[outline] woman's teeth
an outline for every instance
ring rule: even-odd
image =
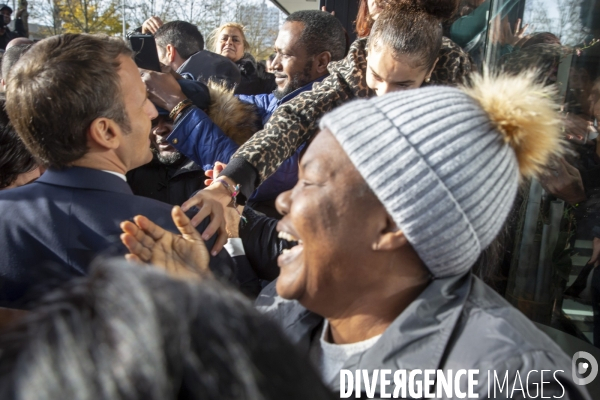
[[[279,232],[278,235],[279,238],[284,240],[291,241],[295,241],[299,243],[300,245],[303,242],[294,236],[286,232]]]

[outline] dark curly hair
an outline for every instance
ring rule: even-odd
[[[259,314],[241,294],[210,278],[202,281],[174,279],[154,268],[140,268],[119,260],[103,261],[93,266],[88,276],[75,279],[46,295],[32,311],[9,329],[0,334],[0,398],[36,398],[40,392],[48,399],[86,398],[100,400],[174,400],[178,399],[227,400],[261,399],[266,400],[329,400],[333,398],[303,356],[283,335],[274,322]],[[48,373],[47,366],[62,365]]]
[[[385,12],[386,7],[394,8],[400,5],[413,5],[424,9],[438,18],[442,20],[451,18],[455,13],[458,6],[458,0],[389,0],[381,2]],[[355,24],[355,29],[358,36],[363,37],[369,36],[374,22],[369,13],[368,8],[368,0],[361,0]]]

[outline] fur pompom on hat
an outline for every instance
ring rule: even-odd
[[[463,91],[478,102],[483,109],[489,116],[492,123],[501,134],[505,141],[514,149],[522,177],[527,178],[539,175],[551,156],[561,153],[565,148],[561,133],[561,122],[558,112],[558,106],[555,100],[556,93],[552,86],[544,85],[537,78],[537,72],[531,70],[515,76],[504,75],[492,76],[487,72],[483,75],[474,75],[470,87],[464,87]]]
[[[473,76],[468,88],[430,87],[395,93],[372,99],[355,101],[336,109],[321,120],[320,127],[331,131],[365,180],[426,265],[435,277],[444,277],[463,273],[469,270],[480,254],[497,236],[511,209],[521,176],[529,177],[539,173],[550,158],[562,152],[560,119],[552,90],[535,81],[536,73],[529,72],[521,75]]]

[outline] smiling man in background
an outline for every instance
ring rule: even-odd
[[[253,104],[257,107],[263,126],[279,106],[289,101],[305,91],[311,90],[314,83],[323,80],[328,74],[327,66],[330,62],[340,60],[345,56],[346,40],[344,29],[341,23],[331,13],[310,10],[296,12],[287,17],[279,32],[275,44],[275,57],[272,62],[272,67],[276,80],[277,88],[272,94],[250,95],[239,95],[240,100]],[[275,198],[281,193],[292,188],[297,181],[298,169],[297,164],[301,149],[284,162],[276,172],[261,185],[250,199],[248,205],[270,216],[277,217],[274,205]]]

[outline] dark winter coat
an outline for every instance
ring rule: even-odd
[[[256,62],[253,56],[246,52],[243,57],[235,63],[239,68],[241,75],[241,82],[235,89],[234,93],[237,94],[253,95],[262,94],[267,94],[273,92],[276,88],[275,78],[273,74],[267,73],[264,66],[261,64]]]

